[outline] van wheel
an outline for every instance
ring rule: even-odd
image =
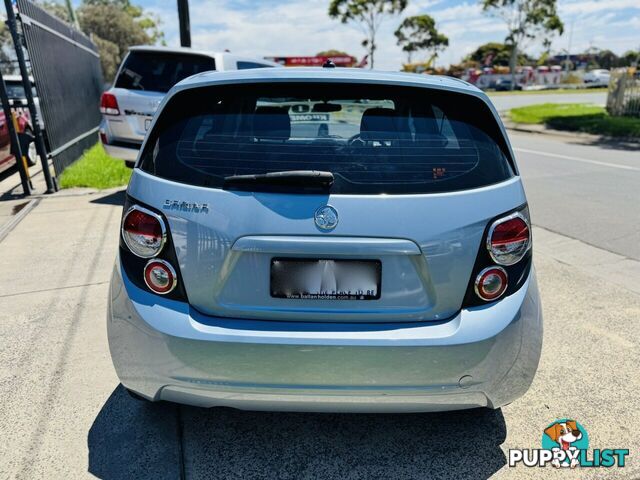
[[[133,169],[135,165],[135,161],[125,161],[126,168],[127,167]]]

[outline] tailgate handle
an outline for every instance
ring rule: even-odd
[[[232,247],[232,251],[243,252],[278,254],[336,255],[420,255],[421,251],[417,244],[409,240],[403,239],[354,237],[313,237],[291,236],[246,236],[238,239]]]

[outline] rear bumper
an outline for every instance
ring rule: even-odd
[[[141,146],[141,142],[133,141],[127,141],[119,140],[110,127],[110,123],[103,118],[103,119],[100,125],[100,135],[103,146],[107,154],[115,158],[131,162],[136,160]],[[108,143],[105,143],[103,137],[106,137]]]
[[[123,147],[118,145],[108,144],[103,143],[103,146],[107,154],[115,158],[120,159],[127,161],[136,161],[139,152],[138,148]]]
[[[492,306],[461,311],[456,317],[440,323],[337,324],[241,320],[205,316],[185,304],[158,297],[138,288],[127,279],[117,261],[111,283],[108,318],[108,336],[114,366],[124,386],[151,400],[166,400],[201,406],[225,406],[254,410],[309,411],[408,412],[450,410],[488,406],[495,408],[511,402],[525,393],[532,381],[539,361],[542,337],[542,318],[534,272],[519,291]]]

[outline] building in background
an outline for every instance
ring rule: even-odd
[[[263,57],[266,59],[280,64],[286,67],[321,67],[326,61],[331,61],[338,67],[362,67],[367,64],[366,57],[360,62],[358,62],[357,58],[350,55],[343,55],[329,56],[319,55],[317,56],[291,56]]]

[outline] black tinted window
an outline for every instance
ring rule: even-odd
[[[208,57],[197,55],[173,53],[155,52],[133,51],[128,55],[116,80],[115,86],[119,88],[160,92],[166,92],[174,85],[183,79],[198,73],[215,69],[215,60]]]
[[[331,193],[429,193],[474,188],[503,181],[513,175],[504,138],[492,114],[484,102],[472,96],[421,88],[348,84],[304,84],[260,83],[256,84],[210,87],[188,90],[175,96],[164,110],[145,148],[142,167],[153,174],[179,182],[220,188],[228,176],[299,170],[331,171],[335,179]]]

